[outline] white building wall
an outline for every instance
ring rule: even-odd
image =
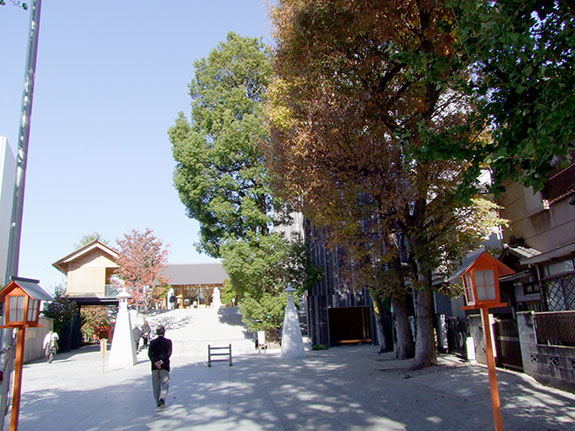
[[[290,225],[286,225],[278,226],[274,227],[274,232],[283,233],[284,237],[291,240],[293,234],[299,234],[303,240],[304,236],[304,226],[303,228],[304,220],[304,215],[298,212],[294,212],[289,215],[292,217],[292,222]]]
[[[0,284],[4,283],[7,268],[8,246],[10,230],[10,225],[12,214],[13,198],[16,176],[16,159],[9,145],[6,137],[0,135],[0,229]]]

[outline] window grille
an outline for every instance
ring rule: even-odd
[[[575,273],[571,273],[543,280],[543,284],[545,289],[545,294],[548,311],[554,311],[575,310]]]

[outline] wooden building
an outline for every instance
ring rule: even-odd
[[[230,279],[219,261],[215,263],[171,264],[166,265],[162,271],[162,276],[168,279],[169,284],[172,286],[174,295],[176,297],[178,306],[183,308],[198,307],[202,308],[212,306],[214,295],[214,289],[217,288],[221,291],[225,280]]]
[[[81,305],[117,304],[116,296],[118,291],[111,282],[111,277],[119,267],[117,263],[118,253],[114,249],[99,241],[95,240],[55,262],[53,266],[66,276],[66,292],[69,297]]]

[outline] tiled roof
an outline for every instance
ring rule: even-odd
[[[535,249],[529,247],[521,246],[510,246],[505,243],[504,247],[507,251],[516,257],[520,259],[525,259],[539,255],[541,252]]]
[[[538,254],[533,256],[522,259],[520,263],[523,265],[541,263],[547,262],[552,260],[563,259],[567,258],[575,254],[575,241],[570,243],[566,244],[544,252]]]
[[[169,278],[169,283],[174,286],[181,285],[214,284],[223,284],[224,280],[229,279],[229,277],[225,271],[222,264],[218,262],[219,263],[206,263],[184,264],[169,264],[165,266],[161,273],[163,275]]]

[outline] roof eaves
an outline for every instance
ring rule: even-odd
[[[61,272],[65,274],[66,270],[64,264],[68,263],[74,260],[92,250],[98,248],[106,252],[115,259],[119,258],[119,253],[112,248],[104,244],[97,240],[95,240],[90,243],[80,248],[61,259],[54,263],[53,262],[53,266]]]

